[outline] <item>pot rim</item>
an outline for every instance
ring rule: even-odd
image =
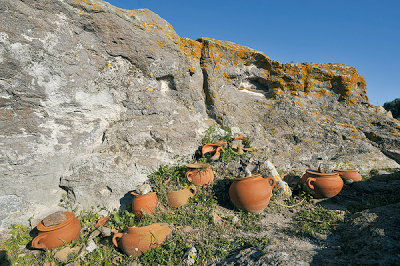
[[[358,171],[356,170],[350,170],[338,169],[334,169],[334,171],[341,172],[357,172],[358,174]]]
[[[325,178],[336,177],[340,177],[338,172],[334,170],[333,172],[327,173],[321,173],[317,171],[319,170],[315,169],[310,169],[306,170],[306,174],[307,173],[311,175],[314,175],[314,176],[312,177],[319,178]],[[315,176],[315,175],[317,175],[319,176]]]
[[[192,164],[188,164],[184,165],[188,168],[193,169],[202,169],[210,167],[210,165],[205,163],[194,163]]]
[[[250,176],[246,177],[234,178],[233,181],[249,180],[250,179],[259,177],[263,178],[261,174],[253,174]]]
[[[145,194],[139,194],[135,192],[131,192],[131,194],[135,196],[135,198],[141,196],[151,196],[157,192],[152,192]]]
[[[46,232],[56,230],[65,226],[69,225],[75,217],[74,213],[70,212],[63,212],[66,214],[67,218],[65,221],[57,225],[47,227],[43,225],[43,220],[37,225],[37,229],[42,232]]]

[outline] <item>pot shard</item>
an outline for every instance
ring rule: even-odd
[[[177,191],[172,191],[167,194],[169,205],[174,208],[178,208],[187,204],[189,199],[190,198],[194,196],[196,194],[197,190],[195,186],[191,186],[184,189]]]
[[[142,255],[142,253],[153,248],[160,246],[173,231],[168,227],[168,224],[160,224],[156,223],[154,224],[142,227],[126,227],[125,233],[118,233],[114,234],[112,240],[115,246],[121,249],[126,255],[131,256],[138,257]]]
[[[314,194],[314,198],[330,198],[336,196],[340,192],[343,187],[344,183],[342,179],[337,172],[325,173],[320,173],[314,169],[306,170],[306,174],[302,178],[302,182],[305,183],[308,188],[312,190]]]
[[[132,202],[132,210],[137,217],[143,218],[145,213],[146,214],[150,214],[154,212],[156,210],[159,200],[157,196],[156,192],[148,193],[150,194],[140,195],[133,192],[131,193],[135,196]]]
[[[212,169],[213,168],[209,167],[205,169],[196,169],[186,172],[185,176],[189,181],[195,183],[193,184],[197,186],[200,185],[205,185],[211,183],[214,178],[214,174]]]
[[[32,247],[38,249],[52,250],[53,249],[78,239],[80,234],[81,226],[79,221],[72,212],[65,212],[66,217],[65,221],[57,225],[45,227],[42,221],[36,226],[40,233],[32,241]]]
[[[253,213],[261,213],[268,205],[270,201],[271,193],[275,185],[276,180],[272,177],[263,178],[260,174],[256,174],[249,177],[236,178],[231,185],[229,191],[229,195],[231,200],[236,207],[245,211]]]

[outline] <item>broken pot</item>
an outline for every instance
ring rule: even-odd
[[[150,249],[155,248],[159,246],[165,241],[167,236],[173,232],[168,226],[168,224],[160,224],[156,223],[154,224],[142,227],[126,227],[126,233],[118,233],[114,234],[112,240],[115,246],[119,248],[126,254],[129,256],[133,256],[138,257],[142,255],[142,253]]]
[[[178,208],[182,206],[187,204],[189,199],[195,195],[197,191],[195,186],[191,186],[184,189],[177,191],[172,191],[167,194],[169,205],[174,208]]]
[[[132,210],[135,215],[141,218],[144,217],[144,214],[150,214],[154,212],[156,210],[159,200],[157,196],[156,192],[153,192],[148,194],[140,195],[134,192],[130,193],[135,196],[132,202]]]

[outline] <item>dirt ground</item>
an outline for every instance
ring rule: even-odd
[[[269,230],[260,233],[271,239],[272,244],[261,248],[249,248],[241,251],[222,261],[214,261],[209,265],[400,265],[400,169],[393,169],[385,171],[378,171],[368,176],[366,180],[345,185],[338,195],[329,199],[312,199],[292,208],[283,207],[271,199],[271,202],[264,213],[265,217],[259,222],[268,226]],[[343,216],[343,220],[332,234],[326,235],[316,233],[311,237],[300,237],[286,233],[281,229],[293,227],[292,223],[295,216],[300,210],[316,208],[318,206],[334,211],[339,215]],[[223,215],[233,215],[231,210],[219,206],[217,211]]]

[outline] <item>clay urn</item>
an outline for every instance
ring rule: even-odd
[[[156,223],[154,224],[142,227],[126,227],[126,231],[123,233],[115,233],[112,239],[113,243],[116,247],[121,249],[126,255],[131,256],[138,257],[142,255],[142,253],[153,248],[160,246],[173,231],[168,227],[168,224],[162,224]]]
[[[261,174],[254,174],[249,177],[235,178],[229,189],[229,195],[231,200],[236,207],[245,211],[253,213],[260,213],[269,205],[272,190],[274,187],[276,182],[273,177],[269,177],[263,178]]]
[[[138,217],[143,218],[145,213],[146,214],[150,214],[154,212],[156,210],[159,200],[157,196],[156,192],[148,193],[149,194],[140,195],[134,192],[130,193],[135,196],[132,202],[132,210],[134,214]]]
[[[214,173],[210,165],[206,164],[190,164],[185,166],[191,169],[190,170],[186,172],[185,177],[189,180],[187,181],[193,182],[195,186],[208,184],[212,182],[214,178]],[[189,167],[197,167],[194,169]]]
[[[339,175],[343,180],[345,184],[350,184],[354,182],[357,182],[362,180],[362,176],[357,171],[353,170],[349,170],[335,169],[334,171],[339,173]]]
[[[306,179],[303,174],[302,180],[307,186],[307,187],[313,191],[313,196],[316,198],[330,198],[336,196],[341,190],[344,184],[342,179],[337,172],[321,173],[314,169],[306,170]]]
[[[72,212],[64,212],[66,216],[66,220],[58,224],[50,226],[45,226],[42,220],[37,226],[39,233],[32,241],[32,247],[37,249],[41,249],[50,250],[58,247],[78,239],[80,234],[81,226],[79,221]]]
[[[169,192],[167,196],[168,200],[170,206],[174,208],[178,208],[182,206],[187,204],[189,200],[189,198],[193,197],[196,193],[197,192],[196,187],[197,186],[190,186],[188,187],[178,191],[173,191]]]

